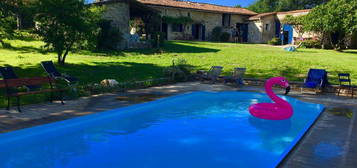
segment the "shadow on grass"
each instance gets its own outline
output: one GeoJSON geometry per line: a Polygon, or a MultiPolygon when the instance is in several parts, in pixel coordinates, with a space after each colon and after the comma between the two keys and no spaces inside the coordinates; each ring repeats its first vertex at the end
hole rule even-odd
{"type": "MultiPolygon", "coordinates": [[[[90,64],[73,64],[69,63],[64,66],[55,65],[60,72],[79,78],[79,86],[84,86],[88,84],[99,83],[104,79],[115,79],[119,82],[126,82],[131,81],[144,80],[156,78],[160,78],[164,76],[163,71],[166,68],[152,64],[148,64],[131,62],[93,62],[90,64]]],[[[20,65],[13,68],[18,77],[22,78],[27,77],[47,76],[47,73],[43,69],[39,63],[35,65],[29,66],[20,65]]],[[[39,103],[45,101],[49,97],[45,95],[31,95],[29,96],[25,96],[21,98],[22,104],[26,104],[39,103]]],[[[1,98],[0,106],[4,107],[6,103],[5,99],[1,98]]],[[[2,65],[5,66],[12,66],[10,65],[2,65]]]]}
{"type": "Polygon", "coordinates": [[[25,46],[19,47],[11,46],[11,45],[3,49],[6,49],[16,51],[22,53],[38,53],[45,54],[49,52],[48,50],[41,48],[34,47],[30,46],[25,46]]]}
{"type": "Polygon", "coordinates": [[[317,51],[307,50],[298,50],[295,52],[300,53],[319,53],[317,51]]]}
{"type": "Polygon", "coordinates": [[[105,50],[91,50],[93,51],[87,50],[81,50],[83,51],[79,51],[78,53],[83,55],[94,56],[101,56],[105,57],[116,56],[124,56],[124,52],[123,51],[119,51],[105,50]]]}
{"type": "MultiPolygon", "coordinates": [[[[151,79],[155,79],[164,77],[164,71],[165,67],[147,63],[123,62],[91,62],[91,64],[73,64],[69,63],[64,66],[55,65],[57,69],[61,72],[75,77],[79,79],[79,86],[84,86],[88,84],[99,83],[104,79],[114,79],[119,82],[140,81],[151,79]]],[[[15,72],[20,78],[29,77],[47,76],[47,73],[43,69],[40,64],[25,67],[21,65],[13,67],[15,72]]],[[[28,104],[39,103],[44,101],[49,97],[44,95],[32,95],[30,96],[24,96],[21,100],[23,104],[28,104]]],[[[0,101],[0,106],[4,107],[6,102],[1,96],[0,100],[1,99],[5,101],[0,101]]],[[[12,66],[10,65],[3,65],[6,66],[12,66]]]]}
{"type": "Polygon", "coordinates": [[[350,50],[346,51],[343,51],[343,53],[353,54],[357,54],[357,50],[350,50]]]}
{"type": "MultiPolygon", "coordinates": [[[[166,41],[162,49],[163,54],[164,53],[200,53],[217,52],[221,50],[202,47],[192,46],[183,44],[179,44],[176,42],[191,44],[199,44],[198,42],[178,41],[166,41]]],[[[81,51],[80,53],[85,55],[98,56],[125,56],[125,52],[126,53],[133,55],[140,55],[138,54],[146,55],[150,55],[158,53],[162,53],[156,48],[148,48],[144,49],[129,49],[122,51],[81,51]]]]}
{"type": "MultiPolygon", "coordinates": [[[[173,41],[166,41],[162,50],[163,51],[156,49],[158,48],[135,49],[129,49],[121,51],[103,50],[104,51],[96,50],[91,51],[89,50],[83,50],[78,52],[78,54],[86,55],[91,56],[104,56],[108,57],[113,56],[125,56],[126,53],[132,55],[148,55],[164,53],[202,53],[217,52],[221,50],[216,49],[201,47],[194,46],[182,44],[178,44],[177,42],[173,41]]],[[[16,51],[23,53],[38,53],[45,54],[51,51],[48,50],[43,48],[39,48],[30,46],[25,46],[17,47],[13,46],[9,46],[4,49],[6,49],[16,51]]],[[[180,41],[180,43],[195,44],[200,44],[197,42],[180,41]]]]}
{"type": "MultiPolygon", "coordinates": [[[[249,77],[260,78],[265,79],[263,78],[268,78],[277,76],[281,76],[285,77],[289,80],[294,81],[303,81],[303,80],[305,77],[305,73],[298,69],[286,66],[282,67],[274,68],[268,71],[266,70],[263,71],[259,69],[253,69],[249,70],[248,68],[247,76],[249,77]]],[[[307,72],[309,70],[306,70],[306,74],[307,72]]]]}
{"type": "MultiPolygon", "coordinates": [[[[153,64],[144,63],[126,62],[91,62],[91,64],[76,64],[68,63],[64,66],[55,65],[58,70],[63,73],[79,78],[81,84],[90,83],[96,82],[97,83],[104,79],[115,79],[120,82],[129,81],[143,80],[155,78],[163,77],[163,70],[166,68],[164,67],[153,64]]],[[[16,66],[18,67],[13,67],[16,74],[20,77],[26,77],[45,76],[47,75],[39,63],[38,65],[28,66],[27,64],[25,69],[22,65],[16,66]]],[[[10,65],[3,65],[6,66],[12,66],[10,65]]]]}
{"type": "MultiPolygon", "coordinates": [[[[218,52],[221,50],[215,49],[202,47],[190,46],[191,45],[178,44],[174,42],[168,41],[170,42],[165,43],[164,47],[164,51],[170,53],[207,53],[218,52]]],[[[195,43],[190,42],[182,41],[182,43],[195,44],[195,43]]]]}

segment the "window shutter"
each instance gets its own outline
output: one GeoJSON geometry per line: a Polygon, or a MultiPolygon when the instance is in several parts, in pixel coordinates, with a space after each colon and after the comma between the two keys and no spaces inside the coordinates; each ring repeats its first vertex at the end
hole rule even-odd
{"type": "Polygon", "coordinates": [[[225,14],[222,14],[222,26],[226,25],[225,24],[225,14]]]}
{"type": "Polygon", "coordinates": [[[228,18],[229,18],[228,22],[228,26],[232,25],[231,24],[231,14],[228,14],[228,18]]]}

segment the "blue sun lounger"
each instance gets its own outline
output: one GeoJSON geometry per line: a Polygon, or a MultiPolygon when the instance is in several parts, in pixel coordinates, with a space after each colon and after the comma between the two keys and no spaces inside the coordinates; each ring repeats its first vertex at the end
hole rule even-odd
{"type": "Polygon", "coordinates": [[[322,91],[323,88],[328,85],[327,72],[326,70],[322,69],[310,69],[308,73],[308,75],[304,82],[303,88],[306,88],[315,89],[316,94],[317,92],[318,91],[322,91]]]}

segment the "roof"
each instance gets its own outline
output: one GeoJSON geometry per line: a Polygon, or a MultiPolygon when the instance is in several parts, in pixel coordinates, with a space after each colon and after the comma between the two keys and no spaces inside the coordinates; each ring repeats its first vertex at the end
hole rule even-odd
{"type": "Polygon", "coordinates": [[[277,14],[277,12],[271,12],[267,13],[263,13],[250,17],[249,20],[258,20],[263,17],[277,14]]]}
{"type": "Polygon", "coordinates": [[[128,2],[131,0],[93,0],[95,1],[90,4],[105,4],[109,3],[122,2],[128,2]]]}
{"type": "Polygon", "coordinates": [[[180,8],[193,9],[205,11],[234,14],[251,15],[255,15],[258,14],[254,12],[247,9],[224,6],[216,5],[205,3],[201,3],[186,1],[165,0],[137,0],[137,1],[147,5],[160,6],[173,7],[180,8]]]}
{"type": "Polygon", "coordinates": [[[285,15],[297,13],[303,13],[308,12],[312,9],[304,9],[302,10],[295,10],[291,11],[279,12],[275,12],[261,13],[257,15],[253,16],[250,17],[249,20],[258,20],[262,18],[263,17],[273,15],[285,15]]]}
{"type": "Polygon", "coordinates": [[[287,14],[302,13],[309,12],[312,10],[310,9],[305,9],[301,10],[297,10],[282,12],[277,12],[277,14],[287,14]]]}

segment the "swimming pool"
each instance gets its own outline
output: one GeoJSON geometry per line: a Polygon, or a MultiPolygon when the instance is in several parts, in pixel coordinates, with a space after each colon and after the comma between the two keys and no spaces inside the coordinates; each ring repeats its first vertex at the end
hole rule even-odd
{"type": "Polygon", "coordinates": [[[291,119],[282,121],[270,121],[252,117],[248,111],[249,104],[260,102],[270,102],[269,98],[265,94],[242,92],[194,92],[187,94],[179,95],[155,101],[72,119],[7,133],[0,135],[0,168],[7,168],[120,168],[207,168],[230,167],[275,167],[287,154],[313,123],[324,109],[323,105],[305,103],[289,97],[283,97],[293,105],[295,113],[291,119]]]}

